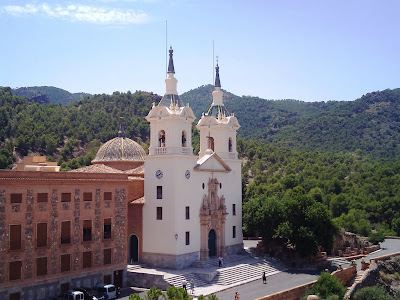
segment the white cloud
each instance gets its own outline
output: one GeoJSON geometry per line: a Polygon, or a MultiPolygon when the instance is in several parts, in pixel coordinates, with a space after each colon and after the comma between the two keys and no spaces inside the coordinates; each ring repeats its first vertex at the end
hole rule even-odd
{"type": "Polygon", "coordinates": [[[27,4],[24,6],[4,6],[3,11],[12,15],[27,15],[40,14],[55,18],[63,19],[72,22],[81,22],[97,24],[139,24],[148,22],[149,18],[147,14],[141,11],[135,11],[131,9],[105,8],[101,7],[87,6],[83,5],[51,6],[45,3],[37,5],[31,4],[27,4]]]}

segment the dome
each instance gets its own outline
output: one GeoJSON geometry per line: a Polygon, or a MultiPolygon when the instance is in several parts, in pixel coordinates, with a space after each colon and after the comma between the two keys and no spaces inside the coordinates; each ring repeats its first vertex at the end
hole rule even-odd
{"type": "Polygon", "coordinates": [[[136,142],[128,138],[122,137],[124,136],[120,136],[106,142],[98,151],[92,163],[115,162],[144,162],[146,154],[143,148],[136,142]]]}

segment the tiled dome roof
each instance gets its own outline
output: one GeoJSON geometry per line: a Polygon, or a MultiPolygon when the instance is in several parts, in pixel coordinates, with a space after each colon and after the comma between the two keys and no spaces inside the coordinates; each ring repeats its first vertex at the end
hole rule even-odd
{"type": "Polygon", "coordinates": [[[127,161],[132,162],[144,162],[145,158],[145,152],[143,148],[136,142],[128,138],[122,137],[120,136],[106,142],[99,150],[96,155],[92,163],[107,162],[127,161]]]}

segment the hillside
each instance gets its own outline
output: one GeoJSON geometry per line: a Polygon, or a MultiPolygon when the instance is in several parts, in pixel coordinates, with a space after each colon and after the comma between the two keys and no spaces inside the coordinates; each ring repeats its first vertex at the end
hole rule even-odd
{"type": "MultiPolygon", "coordinates": [[[[85,155],[92,149],[98,148],[100,144],[116,136],[119,128],[119,117],[124,117],[125,128],[127,136],[141,143],[147,141],[149,133],[149,126],[144,117],[150,109],[153,102],[158,102],[160,97],[151,93],[142,92],[130,93],[122,93],[116,92],[112,95],[98,95],[78,101],[66,106],[61,106],[57,104],[41,104],[30,102],[23,98],[12,94],[10,88],[0,88],[0,169],[10,167],[15,158],[32,153],[47,155],[58,161],[60,165],[67,162],[74,168],[80,166],[70,159],[80,156],[85,155]]],[[[88,158],[84,161],[90,163],[90,159],[88,158]]]]}
{"type": "MultiPolygon", "coordinates": [[[[260,139],[277,146],[308,151],[339,152],[353,152],[357,151],[375,158],[384,159],[392,159],[400,155],[400,89],[388,90],[369,93],[354,101],[342,102],[337,101],[319,102],[306,102],[295,100],[267,100],[256,97],[241,97],[229,94],[223,99],[228,111],[235,113],[241,125],[238,134],[243,137],[250,139],[260,139]]],[[[206,113],[212,101],[211,95],[212,85],[207,85],[180,95],[185,103],[189,102],[197,117],[201,116],[202,111],[206,113]]]]}
{"type": "Polygon", "coordinates": [[[33,102],[42,103],[54,103],[63,105],[67,105],[73,102],[73,101],[80,100],[91,95],[87,93],[71,93],[65,90],[58,88],[50,86],[35,86],[33,87],[23,87],[16,89],[12,90],[13,94],[23,97],[29,101],[33,102]]]}

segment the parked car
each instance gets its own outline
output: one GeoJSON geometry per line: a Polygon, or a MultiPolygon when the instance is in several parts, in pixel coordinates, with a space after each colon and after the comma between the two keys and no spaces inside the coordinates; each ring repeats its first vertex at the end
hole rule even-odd
{"type": "Polygon", "coordinates": [[[95,290],[101,293],[102,293],[108,297],[108,298],[105,299],[116,299],[116,288],[114,285],[110,284],[100,284],[96,286],[95,285],[94,290],[95,290]]]}
{"type": "Polygon", "coordinates": [[[80,291],[84,294],[84,300],[104,300],[105,298],[103,294],[101,294],[93,289],[91,288],[83,287],[79,287],[81,288],[76,288],[73,290],[80,291]]]}
{"type": "Polygon", "coordinates": [[[69,292],[65,292],[63,298],[65,300],[84,300],[84,294],[80,291],[67,291],[69,292]]]}

